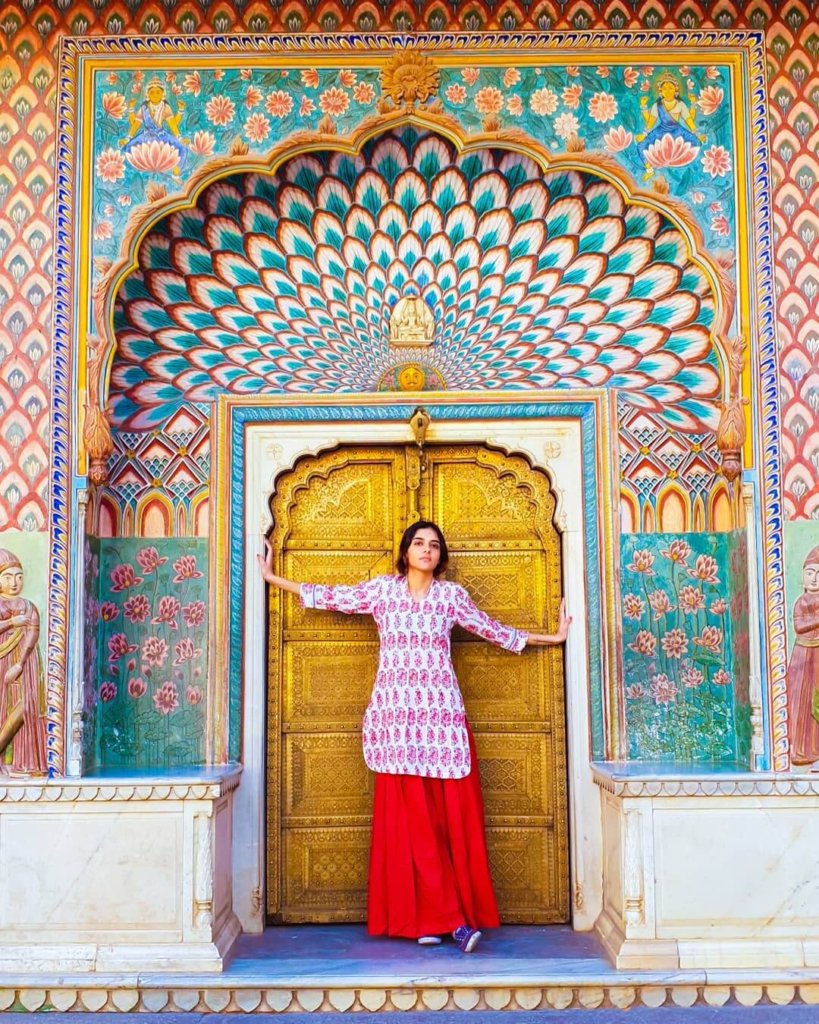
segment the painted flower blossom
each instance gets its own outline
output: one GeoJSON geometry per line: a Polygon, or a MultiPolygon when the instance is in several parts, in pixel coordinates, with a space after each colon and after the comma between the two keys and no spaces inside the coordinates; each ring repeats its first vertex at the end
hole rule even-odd
{"type": "Polygon", "coordinates": [[[186,688],[185,695],[185,699],[188,704],[195,706],[201,703],[203,699],[203,691],[197,686],[190,685],[186,688]]]}
{"type": "Polygon", "coordinates": [[[712,603],[710,607],[710,612],[715,615],[721,615],[725,613],[727,609],[727,604],[725,600],[721,598],[717,598],[712,603]]]}
{"type": "Polygon", "coordinates": [[[639,72],[631,66],[625,68],[623,75],[623,79],[624,83],[628,88],[632,88],[636,84],[639,79],[639,72]]]}
{"type": "Polygon", "coordinates": [[[679,605],[681,610],[686,614],[694,614],[705,608],[705,598],[702,590],[694,586],[688,585],[681,588],[679,592],[679,605]]]}
{"type": "Polygon", "coordinates": [[[722,88],[711,86],[707,86],[701,92],[697,100],[697,105],[702,113],[707,116],[713,114],[719,107],[723,101],[724,95],[722,88]]]}
{"type": "Polygon", "coordinates": [[[638,620],[642,617],[644,611],[645,605],[644,601],[638,596],[634,594],[627,594],[624,598],[624,613],[626,618],[638,620]]]}
{"type": "Polygon", "coordinates": [[[212,154],[214,150],[216,140],[214,135],[210,132],[206,131],[196,131],[192,137],[190,147],[191,152],[203,156],[207,156],[212,154]]]}
{"type": "Polygon", "coordinates": [[[706,77],[709,79],[714,80],[719,78],[719,69],[715,66],[709,66],[706,71],[706,77]]]}
{"type": "Polygon", "coordinates": [[[692,201],[696,204],[701,204],[704,200],[705,197],[703,192],[699,190],[695,190],[695,191],[691,193],[691,197],[692,201]]]}
{"type": "Polygon", "coordinates": [[[589,112],[592,119],[598,123],[606,123],[612,120],[618,114],[618,105],[615,99],[610,93],[601,91],[594,94],[589,101],[589,112]]]}
{"type": "Polygon", "coordinates": [[[695,688],[703,683],[704,679],[703,673],[697,667],[689,666],[682,671],[680,677],[684,687],[691,689],[695,688]]]}
{"type": "Polygon", "coordinates": [[[122,119],[125,115],[127,108],[126,98],[122,93],[116,92],[108,92],[103,94],[102,99],[102,108],[105,113],[115,119],[122,119]]]}
{"type": "Polygon", "coordinates": [[[161,597],[158,604],[157,613],[155,617],[151,619],[151,624],[166,624],[172,629],[176,630],[179,628],[176,618],[181,606],[180,600],[170,595],[166,595],[161,597]]]}
{"type": "Polygon", "coordinates": [[[114,603],[110,601],[104,601],[99,606],[98,611],[99,619],[102,621],[113,621],[119,614],[119,607],[114,603]]]}
{"type": "Polygon", "coordinates": [[[669,168],[686,166],[696,158],[699,148],[684,139],[666,133],[657,140],[649,145],[645,151],[645,159],[652,166],[656,168],[669,168]]]}
{"type": "Polygon", "coordinates": [[[604,146],[607,152],[614,153],[623,151],[631,145],[633,140],[633,134],[622,126],[618,126],[609,130],[603,137],[604,146]]]}
{"type": "Polygon", "coordinates": [[[579,107],[583,89],[582,85],[576,83],[565,87],[562,92],[562,99],[564,104],[568,109],[575,110],[579,107]]]}
{"type": "Polygon", "coordinates": [[[341,70],[339,73],[339,81],[342,86],[346,88],[352,88],[356,83],[357,77],[356,72],[351,69],[347,68],[341,70]]]}
{"type": "Polygon", "coordinates": [[[687,560],[691,552],[690,546],[685,540],[676,539],[670,543],[668,547],[660,552],[663,557],[680,566],[687,566],[687,560]]]}
{"type": "Polygon", "coordinates": [[[322,92],[319,98],[319,106],[322,112],[327,115],[332,117],[339,116],[345,113],[349,106],[349,94],[343,89],[336,87],[332,87],[322,92]]]}
{"type": "Polygon", "coordinates": [[[530,98],[530,108],[536,115],[545,116],[554,113],[558,105],[558,97],[550,88],[544,87],[533,92],[530,98]]]}
{"type": "Polygon", "coordinates": [[[279,118],[283,118],[291,113],[293,106],[293,99],[290,93],[283,90],[276,90],[269,95],[265,103],[265,107],[267,111],[272,117],[279,118]]]}
{"type": "Polygon", "coordinates": [[[675,628],[668,631],[662,638],[661,645],[667,657],[672,658],[679,658],[687,652],[688,642],[688,638],[684,631],[678,628],[675,628]]]}
{"type": "Polygon", "coordinates": [[[109,662],[116,661],[135,650],[137,645],[129,643],[128,639],[125,633],[120,632],[112,635],[108,641],[108,658],[109,662]]]}
{"type": "Polygon", "coordinates": [[[193,601],[183,607],[182,612],[183,618],[187,627],[191,628],[203,624],[205,616],[205,606],[203,601],[193,601]]]}
{"type": "Polygon", "coordinates": [[[117,696],[117,687],[115,683],[111,681],[106,681],[99,687],[99,699],[103,704],[111,701],[117,696]]]}
{"type": "Polygon", "coordinates": [[[704,170],[711,178],[720,177],[727,175],[731,168],[730,157],[726,149],[722,146],[712,145],[703,155],[701,162],[704,170]]]}
{"type": "Polygon", "coordinates": [[[299,117],[307,117],[315,111],[315,104],[312,100],[305,96],[303,96],[300,103],[299,110],[299,117]]]}
{"type": "Polygon", "coordinates": [[[153,666],[158,667],[163,665],[167,659],[168,653],[168,646],[165,640],[159,637],[149,636],[143,642],[141,652],[142,661],[149,666],[153,666]]]}
{"type": "Polygon", "coordinates": [[[235,114],[235,105],[233,101],[225,96],[219,95],[211,98],[205,105],[205,112],[208,119],[212,124],[221,127],[225,127],[233,121],[235,114]]]}
{"type": "Polygon", "coordinates": [[[175,657],[173,661],[173,665],[180,665],[192,660],[202,654],[202,649],[195,648],[193,641],[190,637],[185,637],[176,643],[174,649],[175,653],[175,657]]]}
{"type": "Polygon", "coordinates": [[[657,589],[648,595],[649,603],[654,613],[654,621],[658,620],[663,616],[675,610],[675,606],[671,604],[670,600],[666,592],[661,589],[657,589]]]}
{"type": "Polygon", "coordinates": [[[580,73],[580,69],[579,66],[573,66],[575,65],[566,67],[567,75],[571,77],[578,77],[580,73]]]}
{"type": "Polygon", "coordinates": [[[640,630],[636,635],[633,642],[627,646],[636,653],[652,656],[655,652],[656,648],[656,638],[652,633],[647,630],[640,630]]]}
{"type": "Polygon", "coordinates": [[[179,707],[178,690],[175,684],[171,681],[165,681],[159,689],[153,694],[153,700],[156,710],[163,715],[167,715],[179,707]]]}
{"type": "Polygon", "coordinates": [[[305,69],[300,72],[301,81],[304,86],[310,88],[316,88],[319,83],[319,75],[317,69],[313,68],[305,69]]]}
{"type": "Polygon", "coordinates": [[[142,623],[151,615],[151,604],[147,597],[143,594],[138,594],[130,597],[123,603],[123,615],[132,623],[142,623]]]}
{"type": "Polygon", "coordinates": [[[579,127],[579,123],[577,119],[573,114],[567,113],[562,113],[555,118],[554,125],[555,134],[564,141],[576,135],[579,127]]]}
{"type": "Polygon", "coordinates": [[[125,194],[118,196],[118,202],[124,207],[130,206],[132,201],[130,195],[125,194]]]}
{"type": "Polygon", "coordinates": [[[678,690],[674,682],[668,678],[666,674],[661,673],[653,677],[650,688],[651,695],[657,705],[673,703],[675,700],[678,690]]]}
{"type": "Polygon", "coordinates": [[[202,83],[199,71],[193,71],[185,75],[182,84],[184,91],[196,97],[200,96],[202,83]]]}
{"type": "Polygon", "coordinates": [[[147,685],[143,679],[137,677],[129,680],[127,688],[129,696],[135,699],[141,698],[147,691],[147,685]]]}
{"type": "Polygon", "coordinates": [[[255,106],[262,100],[263,94],[260,89],[254,86],[249,86],[246,91],[244,101],[246,109],[251,109],[255,106]]]}
{"type": "Polygon", "coordinates": [[[693,643],[705,649],[711,653],[715,654],[719,653],[722,645],[723,637],[722,630],[714,626],[707,626],[703,628],[701,635],[693,638],[693,643]]]}
{"type": "Polygon", "coordinates": [[[717,575],[718,563],[714,557],[706,555],[700,555],[696,560],[695,565],[693,569],[688,569],[688,575],[706,583],[714,584],[720,582],[717,575]]]}
{"type": "Polygon", "coordinates": [[[140,549],[136,554],[135,558],[145,576],[149,575],[155,571],[160,566],[168,561],[167,556],[160,556],[156,547],[151,546],[140,549]]]}
{"type": "Polygon", "coordinates": [[[260,113],[256,113],[249,116],[245,122],[243,130],[245,135],[250,142],[261,143],[266,139],[270,132],[270,123],[267,117],[260,113]]]}
{"type": "Polygon", "coordinates": [[[110,222],[111,221],[103,220],[96,224],[93,233],[94,239],[100,241],[109,239],[113,237],[113,228],[110,222]]]}
{"type": "Polygon", "coordinates": [[[111,592],[121,592],[143,582],[143,578],[136,575],[133,567],[128,563],[116,565],[109,574],[109,578],[111,582],[111,592]]]}
{"type": "Polygon", "coordinates": [[[644,686],[640,683],[635,683],[625,688],[625,694],[627,698],[633,700],[640,699],[646,696],[647,692],[644,686]]]}
{"type": "Polygon", "coordinates": [[[728,220],[723,214],[712,219],[710,227],[714,234],[720,237],[727,237],[730,233],[730,226],[728,220]]]}
{"type": "Polygon", "coordinates": [[[172,171],[179,165],[180,155],[177,149],[168,142],[152,139],[152,140],[136,144],[127,153],[127,160],[135,170],[147,173],[167,173],[172,171]]]}
{"type": "Polygon", "coordinates": [[[724,669],[719,669],[714,674],[711,680],[712,684],[716,686],[730,686],[732,681],[730,674],[724,669]]]}
{"type": "Polygon", "coordinates": [[[603,65],[601,65],[596,67],[596,74],[600,77],[604,78],[608,78],[610,74],[610,67],[603,65]]]}
{"type": "Polygon", "coordinates": [[[505,70],[502,81],[505,88],[510,88],[519,82],[521,77],[519,70],[513,66],[505,70]]]}
{"type": "Polygon", "coordinates": [[[373,102],[375,95],[375,90],[372,84],[368,82],[359,82],[353,89],[353,97],[356,102],[363,106],[369,105],[373,102]]]}
{"type": "Polygon", "coordinates": [[[474,85],[477,81],[479,77],[479,70],[473,67],[470,67],[462,69],[461,74],[464,81],[470,86],[474,85]]]}
{"type": "Polygon", "coordinates": [[[459,84],[451,84],[445,91],[446,98],[452,105],[459,105],[463,104],[466,98],[466,90],[464,86],[459,84]]]}
{"type": "Polygon", "coordinates": [[[125,174],[125,158],[119,150],[109,147],[101,151],[96,161],[95,168],[97,176],[106,183],[114,183],[123,179],[125,174]]]}
{"type": "Polygon", "coordinates": [[[174,575],[172,582],[177,583],[190,579],[203,578],[203,573],[197,569],[196,561],[196,557],[191,555],[186,555],[176,559],[173,563],[174,575]]]}
{"type": "Polygon", "coordinates": [[[523,105],[521,97],[517,95],[513,95],[508,98],[506,108],[508,113],[513,116],[521,116],[523,113],[523,105]]]}
{"type": "Polygon", "coordinates": [[[630,571],[641,573],[647,576],[651,576],[655,575],[653,568],[654,560],[654,556],[648,549],[637,549],[633,552],[632,561],[627,567],[630,571]]]}
{"type": "Polygon", "coordinates": [[[474,98],[475,107],[478,112],[482,114],[497,114],[503,109],[503,94],[500,89],[490,86],[485,86],[478,91],[474,98]]]}

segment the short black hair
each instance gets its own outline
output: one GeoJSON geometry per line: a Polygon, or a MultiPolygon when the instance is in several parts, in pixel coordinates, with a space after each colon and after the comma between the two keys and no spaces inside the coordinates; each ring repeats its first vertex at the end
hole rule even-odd
{"type": "Polygon", "coordinates": [[[448,565],[449,557],[447,544],[441,529],[433,522],[426,520],[418,520],[412,524],[405,530],[400,542],[396,566],[398,573],[405,577],[408,571],[407,552],[417,532],[422,529],[432,529],[437,535],[440,546],[440,556],[438,564],[433,573],[434,577],[438,577],[445,573],[448,565]]]}

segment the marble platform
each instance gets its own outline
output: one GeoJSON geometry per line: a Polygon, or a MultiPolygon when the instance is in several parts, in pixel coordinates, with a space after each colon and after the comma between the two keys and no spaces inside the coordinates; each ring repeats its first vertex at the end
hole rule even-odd
{"type": "Polygon", "coordinates": [[[424,949],[409,941],[369,938],[361,925],[320,926],[270,928],[259,936],[242,936],[234,946],[234,954],[221,974],[169,972],[0,975],[0,1010],[15,1010],[258,1012],[360,1012],[380,1010],[563,1009],[575,1007],[686,1006],[696,1005],[819,1004],[819,970],[735,970],[617,971],[607,960],[593,935],[572,932],[568,927],[505,927],[488,934],[475,953],[466,957],[450,944],[424,949]]]}

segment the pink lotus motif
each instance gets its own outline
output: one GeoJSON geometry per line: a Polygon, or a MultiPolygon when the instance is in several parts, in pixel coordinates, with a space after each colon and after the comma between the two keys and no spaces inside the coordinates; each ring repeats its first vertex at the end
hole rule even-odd
{"type": "Polygon", "coordinates": [[[182,609],[182,614],[186,625],[190,628],[203,624],[205,616],[205,606],[203,601],[193,601],[186,605],[182,609]]]}
{"type": "Polygon", "coordinates": [[[618,126],[608,131],[603,137],[604,146],[607,152],[611,153],[620,152],[628,148],[633,143],[633,134],[622,126],[618,126]]]}
{"type": "Polygon", "coordinates": [[[189,705],[195,706],[201,703],[203,699],[203,692],[199,687],[191,685],[186,688],[185,695],[185,699],[189,705]]]}
{"type": "Polygon", "coordinates": [[[720,215],[713,218],[711,222],[711,230],[719,237],[727,237],[730,233],[730,225],[727,219],[724,215],[720,215]]]}
{"type": "Polygon", "coordinates": [[[679,658],[687,652],[688,638],[684,631],[678,628],[674,628],[667,632],[663,637],[661,642],[663,650],[668,658],[679,658]]]}
{"type": "Polygon", "coordinates": [[[165,681],[159,689],[153,694],[153,700],[156,710],[163,715],[167,715],[179,707],[179,696],[177,686],[171,681],[165,681]]]}
{"type": "Polygon", "coordinates": [[[719,579],[717,575],[718,563],[714,557],[706,555],[702,555],[697,558],[694,568],[688,570],[688,575],[706,583],[718,583],[719,579]]]}
{"type": "Polygon", "coordinates": [[[509,97],[506,107],[509,114],[513,116],[521,116],[523,113],[523,105],[521,97],[517,95],[509,97]]]}
{"type": "Polygon", "coordinates": [[[168,561],[168,557],[161,557],[155,547],[151,546],[140,549],[136,554],[135,559],[146,576],[153,572],[160,566],[168,561]]]}
{"type": "Polygon", "coordinates": [[[724,669],[719,669],[714,674],[711,680],[712,684],[716,686],[730,686],[732,681],[730,674],[724,669]]]}
{"type": "Polygon", "coordinates": [[[464,81],[471,86],[477,82],[480,73],[478,69],[473,67],[470,67],[462,69],[461,74],[464,81]]]}
{"type": "Polygon", "coordinates": [[[156,636],[151,636],[146,638],[143,642],[141,653],[142,660],[146,665],[158,667],[162,666],[166,661],[168,654],[168,646],[165,640],[156,636]]]}
{"type": "Polygon", "coordinates": [[[724,97],[724,93],[722,88],[711,86],[706,86],[700,94],[697,100],[697,104],[702,114],[707,116],[712,114],[718,109],[722,102],[724,97]]]}
{"type": "Polygon", "coordinates": [[[709,174],[711,178],[720,177],[727,175],[731,168],[730,156],[724,147],[713,145],[703,154],[702,161],[702,165],[705,172],[709,174]]]}
{"type": "Polygon", "coordinates": [[[197,569],[196,560],[195,556],[186,555],[179,558],[173,562],[173,568],[175,573],[172,582],[176,583],[191,579],[202,578],[204,574],[197,569]]]}
{"type": "Polygon", "coordinates": [[[133,565],[127,563],[120,565],[115,565],[109,574],[109,578],[111,581],[111,593],[116,594],[142,583],[142,577],[139,577],[134,571],[133,565]]]}
{"type": "Polygon", "coordinates": [[[694,614],[701,610],[705,607],[705,599],[704,595],[700,589],[690,585],[681,588],[679,594],[679,601],[680,609],[686,614],[694,614]]]}
{"type": "Polygon", "coordinates": [[[207,156],[212,154],[214,150],[216,140],[214,135],[210,132],[204,131],[198,131],[193,134],[190,146],[191,152],[201,156],[207,156]]]}
{"type": "Polygon", "coordinates": [[[474,98],[475,107],[478,112],[484,114],[497,114],[503,109],[503,94],[500,89],[490,86],[485,86],[478,91],[474,98]]]}
{"type": "Polygon", "coordinates": [[[175,644],[175,657],[173,663],[175,665],[180,665],[192,660],[202,654],[202,650],[194,647],[194,644],[191,638],[185,637],[175,644]]]}
{"type": "Polygon", "coordinates": [[[220,127],[224,127],[234,120],[235,112],[235,105],[232,100],[225,96],[219,95],[211,98],[205,105],[205,113],[211,123],[220,127]]]}
{"type": "Polygon", "coordinates": [[[127,160],[135,170],[148,173],[168,173],[172,171],[178,166],[180,155],[176,148],[168,143],[154,139],[149,141],[137,144],[127,152],[127,160]]]}
{"type": "Polygon", "coordinates": [[[636,635],[634,641],[627,646],[636,653],[640,653],[647,656],[653,656],[656,649],[656,638],[652,633],[647,630],[640,630],[636,635]]]}
{"type": "Polygon", "coordinates": [[[649,603],[654,613],[653,617],[656,622],[663,616],[675,610],[675,606],[671,604],[670,600],[666,592],[660,588],[648,595],[649,603]]]}
{"type": "Polygon", "coordinates": [[[107,240],[113,237],[113,228],[110,222],[106,220],[102,220],[95,225],[93,235],[95,240],[101,241],[103,240],[107,240]]]}
{"type": "Polygon", "coordinates": [[[703,683],[704,679],[703,673],[698,669],[694,667],[688,667],[681,672],[681,680],[684,686],[690,689],[695,688],[703,683]]]}
{"type": "Polygon", "coordinates": [[[642,698],[646,696],[647,692],[644,686],[640,683],[636,683],[626,687],[625,692],[626,697],[633,700],[642,698]]]}
{"type": "Polygon", "coordinates": [[[638,71],[632,67],[627,67],[624,71],[623,77],[624,83],[628,88],[632,88],[637,82],[640,76],[638,71]]]}
{"type": "Polygon", "coordinates": [[[254,86],[250,86],[246,89],[244,101],[246,109],[251,109],[259,103],[263,96],[261,90],[254,86]]]}
{"type": "Polygon", "coordinates": [[[99,700],[103,703],[107,703],[113,700],[117,694],[117,687],[115,683],[111,681],[107,681],[100,686],[99,693],[99,700]]]}
{"type": "Polygon", "coordinates": [[[618,109],[618,105],[615,99],[610,93],[601,91],[593,95],[589,102],[589,112],[592,119],[598,123],[606,123],[610,121],[617,115],[618,109]]]}
{"type": "Polygon", "coordinates": [[[572,110],[578,109],[582,95],[583,86],[575,82],[574,84],[564,87],[562,94],[562,100],[567,109],[572,110]]]}
{"type": "Polygon", "coordinates": [[[645,602],[638,596],[633,594],[629,594],[624,596],[624,613],[627,618],[637,620],[641,618],[645,607],[645,602]]]}
{"type": "Polygon", "coordinates": [[[727,602],[722,598],[717,598],[712,603],[710,607],[710,612],[715,615],[723,615],[727,609],[727,602]]]}
{"type": "Polygon", "coordinates": [[[306,96],[303,96],[300,103],[299,112],[299,117],[306,117],[313,113],[315,109],[315,103],[306,96]]]}
{"type": "Polygon", "coordinates": [[[186,74],[183,80],[183,89],[188,93],[196,97],[200,96],[201,88],[201,77],[199,71],[195,71],[186,74]]]}
{"type": "Polygon", "coordinates": [[[686,567],[688,558],[691,553],[691,549],[689,545],[686,541],[677,539],[671,542],[667,549],[661,551],[661,555],[674,563],[686,567]]]}
{"type": "Polygon", "coordinates": [[[558,97],[550,88],[544,87],[533,92],[530,98],[530,108],[536,115],[545,116],[554,113],[558,105],[558,97]]]}
{"type": "Polygon", "coordinates": [[[645,159],[652,167],[659,168],[681,167],[690,164],[697,156],[699,148],[692,145],[686,140],[666,134],[645,149],[645,159]]]}
{"type": "Polygon", "coordinates": [[[301,70],[300,74],[301,80],[303,85],[309,88],[316,88],[319,83],[319,75],[317,70],[313,68],[301,70]]]}
{"type": "Polygon", "coordinates": [[[119,614],[119,608],[115,603],[108,601],[104,601],[99,606],[98,611],[99,619],[102,621],[113,621],[119,614]]]}
{"type": "Polygon", "coordinates": [[[714,654],[719,653],[722,645],[723,637],[722,630],[717,627],[711,626],[707,626],[703,628],[701,635],[693,638],[693,643],[701,647],[714,654]]]}
{"type": "Polygon", "coordinates": [[[357,77],[356,72],[346,67],[339,72],[339,81],[342,86],[346,88],[349,88],[355,85],[357,77]]]}
{"type": "Polygon", "coordinates": [[[123,605],[123,614],[131,623],[142,623],[151,615],[151,607],[150,602],[146,596],[142,594],[137,594],[127,599],[123,605]]]}
{"type": "Polygon", "coordinates": [[[673,681],[665,674],[654,675],[650,688],[651,695],[657,705],[673,703],[675,700],[678,690],[673,681]]]}
{"type": "Polygon", "coordinates": [[[277,90],[268,95],[265,105],[267,111],[272,117],[279,118],[283,118],[291,113],[293,106],[293,98],[289,93],[283,90],[277,90]]]}
{"type": "Polygon", "coordinates": [[[127,688],[129,696],[135,699],[141,698],[147,691],[147,684],[140,678],[133,678],[129,680],[127,688]]]}
{"type": "Polygon", "coordinates": [[[521,77],[520,72],[517,68],[511,67],[505,70],[503,77],[503,84],[506,88],[510,88],[519,82],[521,77]]]}
{"type": "Polygon", "coordinates": [[[641,573],[648,576],[656,575],[653,569],[654,560],[654,556],[648,549],[638,549],[633,552],[632,561],[627,567],[630,571],[641,573]]]}
{"type": "Polygon", "coordinates": [[[345,91],[337,87],[332,87],[322,92],[319,98],[319,107],[323,113],[332,117],[336,117],[345,113],[349,106],[349,94],[345,91]]]}
{"type": "Polygon", "coordinates": [[[114,183],[123,179],[125,175],[125,158],[120,151],[110,147],[105,149],[98,155],[95,166],[97,176],[106,183],[114,183]]]}
{"type": "Polygon", "coordinates": [[[111,636],[108,641],[108,658],[109,662],[115,661],[137,649],[137,645],[129,643],[128,639],[125,633],[116,633],[111,636]]]}
{"type": "Polygon", "coordinates": [[[353,90],[353,97],[356,102],[361,105],[366,106],[370,105],[373,101],[375,97],[375,90],[371,83],[367,82],[361,82],[356,85],[353,90]]]}
{"type": "Polygon", "coordinates": [[[160,598],[156,615],[151,621],[152,624],[166,624],[172,629],[179,629],[176,616],[180,609],[181,603],[178,599],[172,596],[167,595],[160,598]]]}
{"type": "Polygon", "coordinates": [[[464,86],[459,84],[453,84],[448,86],[445,92],[446,97],[449,102],[454,105],[459,105],[463,104],[466,98],[466,90],[464,86]]]}
{"type": "Polygon", "coordinates": [[[557,137],[565,141],[577,135],[579,127],[579,123],[577,119],[573,114],[566,112],[558,115],[554,121],[554,130],[557,137]]]}
{"type": "Polygon", "coordinates": [[[121,93],[117,92],[105,92],[102,98],[102,108],[105,113],[115,119],[122,119],[125,115],[127,108],[125,96],[121,93]]]}

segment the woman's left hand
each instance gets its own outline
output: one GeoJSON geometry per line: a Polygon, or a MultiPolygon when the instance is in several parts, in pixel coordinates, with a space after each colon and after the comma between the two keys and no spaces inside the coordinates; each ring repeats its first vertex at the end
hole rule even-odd
{"type": "Polygon", "coordinates": [[[555,636],[558,643],[565,641],[567,636],[569,627],[572,621],[572,616],[566,615],[566,606],[565,597],[560,602],[558,630],[555,636]]]}

